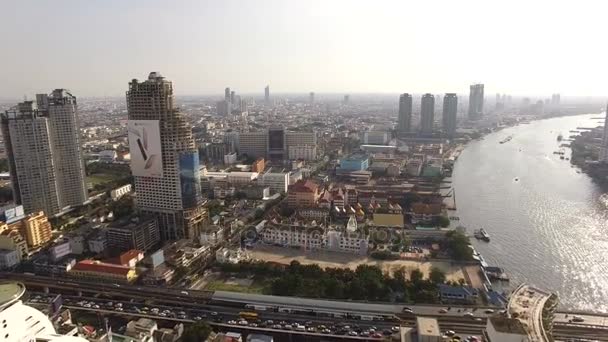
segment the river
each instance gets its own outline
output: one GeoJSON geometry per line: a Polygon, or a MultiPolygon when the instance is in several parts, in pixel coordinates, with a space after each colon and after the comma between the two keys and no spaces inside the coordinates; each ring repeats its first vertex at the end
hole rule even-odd
{"type": "MultiPolygon", "coordinates": [[[[559,143],[555,140],[561,131],[566,139],[576,127],[595,127],[603,122],[592,119],[603,115],[594,114],[547,119],[513,127],[485,136],[483,140],[471,142],[461,154],[455,166],[452,179],[456,194],[457,208],[456,215],[460,217],[459,224],[464,225],[472,235],[473,230],[483,226],[491,236],[491,243],[474,241],[476,248],[490,265],[504,268],[511,278],[511,285],[527,282],[559,294],[561,308],[568,309],[608,312],[608,209],[601,197],[604,193],[586,174],[577,172],[577,168],[552,152],[559,150],[559,143]],[[498,142],[513,134],[512,140],[502,145],[498,142]]],[[[566,157],[570,157],[570,150],[566,148],[566,157]]]]}

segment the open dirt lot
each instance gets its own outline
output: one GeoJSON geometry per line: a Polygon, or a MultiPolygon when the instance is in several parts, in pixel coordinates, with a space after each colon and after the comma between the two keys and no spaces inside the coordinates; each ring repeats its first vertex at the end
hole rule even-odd
{"type": "Polygon", "coordinates": [[[326,251],[305,251],[298,249],[257,245],[254,249],[250,250],[251,258],[256,259],[284,264],[289,264],[292,260],[296,260],[302,264],[319,264],[320,267],[324,268],[328,267],[343,268],[347,267],[353,269],[362,264],[376,265],[384,271],[390,272],[404,266],[407,272],[419,268],[427,277],[432,266],[437,267],[444,271],[448,280],[458,281],[465,278],[462,270],[460,266],[453,265],[449,262],[439,261],[386,260],[386,261],[372,259],[368,257],[345,253],[326,251]]]}

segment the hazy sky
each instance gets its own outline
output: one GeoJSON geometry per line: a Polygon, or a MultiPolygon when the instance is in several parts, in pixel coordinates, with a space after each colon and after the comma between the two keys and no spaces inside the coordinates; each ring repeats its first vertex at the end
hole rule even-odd
{"type": "Polygon", "coordinates": [[[434,92],[468,92],[468,84],[475,82],[486,83],[486,93],[537,94],[608,95],[608,1],[514,0],[455,1],[405,0],[386,1],[278,0],[274,1],[192,0],[0,0],[0,97],[20,97],[61,87],[69,88],[78,96],[123,95],[131,78],[145,79],[149,71],[157,70],[175,83],[177,95],[222,94],[224,86],[230,86],[238,92],[262,94],[265,85],[270,84],[272,92],[434,92]]]}

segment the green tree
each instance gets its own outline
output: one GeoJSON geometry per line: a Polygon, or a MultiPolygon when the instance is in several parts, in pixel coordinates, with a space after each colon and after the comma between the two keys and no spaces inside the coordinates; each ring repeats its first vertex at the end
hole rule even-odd
{"type": "Polygon", "coordinates": [[[205,341],[211,333],[212,331],[211,327],[205,322],[197,322],[184,329],[181,339],[184,342],[198,342],[205,341]]]}
{"type": "Polygon", "coordinates": [[[434,284],[440,284],[444,283],[446,279],[446,275],[445,274],[442,270],[437,267],[433,266],[430,271],[429,278],[430,281],[434,284]]]}
{"type": "Polygon", "coordinates": [[[413,283],[418,283],[422,282],[424,276],[420,269],[415,269],[410,272],[410,281],[413,283]]]}
{"type": "Polygon", "coordinates": [[[462,233],[458,231],[451,231],[445,234],[446,238],[447,249],[450,250],[452,258],[459,260],[472,260],[472,250],[469,246],[469,238],[462,233]]]}
{"type": "Polygon", "coordinates": [[[440,216],[438,220],[438,224],[442,227],[449,227],[450,223],[450,219],[446,216],[440,216]]]}

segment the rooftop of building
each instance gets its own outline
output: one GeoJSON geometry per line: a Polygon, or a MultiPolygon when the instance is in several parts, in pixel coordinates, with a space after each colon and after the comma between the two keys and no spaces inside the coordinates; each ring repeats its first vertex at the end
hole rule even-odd
{"type": "Polygon", "coordinates": [[[107,273],[126,276],[131,270],[131,268],[119,265],[101,262],[101,261],[86,259],[88,260],[83,260],[78,263],[71,269],[77,271],[83,271],[94,272],[107,273]]]}
{"type": "Polygon", "coordinates": [[[515,334],[520,334],[525,335],[527,334],[524,326],[518,319],[506,317],[501,315],[498,315],[490,317],[489,321],[497,332],[515,334]]]}
{"type": "Polygon", "coordinates": [[[419,336],[441,336],[439,326],[436,318],[417,316],[417,328],[419,336]]]}
{"type": "Polygon", "coordinates": [[[14,282],[0,282],[0,312],[2,310],[16,301],[23,295],[25,291],[25,287],[22,283],[14,282]]]}
{"type": "Polygon", "coordinates": [[[141,224],[146,223],[155,219],[150,216],[142,216],[134,214],[127,217],[121,218],[109,224],[108,229],[117,229],[130,230],[140,226],[141,224]]]}
{"type": "Polygon", "coordinates": [[[302,192],[316,193],[319,189],[319,185],[311,180],[299,180],[294,184],[290,186],[289,187],[289,191],[302,192]]]}

